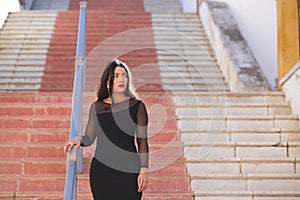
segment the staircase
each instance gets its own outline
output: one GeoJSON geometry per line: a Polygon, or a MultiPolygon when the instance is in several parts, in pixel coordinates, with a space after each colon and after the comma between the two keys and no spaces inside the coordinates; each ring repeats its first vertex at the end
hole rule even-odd
{"type": "Polygon", "coordinates": [[[31,10],[66,10],[68,9],[69,3],[70,0],[34,0],[33,4],[31,8],[31,10]]]}
{"type": "Polygon", "coordinates": [[[285,102],[284,93],[267,91],[263,92],[231,92],[215,63],[214,54],[206,37],[199,16],[191,14],[154,12],[152,16],[153,29],[161,78],[164,88],[172,91],[181,138],[184,145],[184,155],[187,165],[187,171],[191,178],[191,188],[194,193],[194,200],[216,200],[235,199],[239,200],[286,199],[300,199],[299,155],[300,151],[299,122],[299,117],[292,115],[289,103],[285,102]]]}
{"type": "MultiPolygon", "coordinates": [[[[134,83],[147,106],[149,114],[150,174],[150,186],[144,194],[143,200],[159,200],[163,199],[182,200],[258,200],[275,199],[290,200],[300,199],[299,152],[300,154],[299,117],[291,114],[290,105],[285,102],[283,92],[245,92],[234,93],[230,91],[220,72],[198,16],[193,14],[183,14],[178,2],[166,0],[144,0],[122,1],[121,7],[116,0],[89,1],[87,13],[87,90],[86,97],[90,98],[104,66],[108,60],[118,57],[130,66],[135,78],[134,83]],[[166,5],[173,4],[166,10],[166,5]]],[[[10,14],[0,34],[0,91],[0,171],[0,199],[38,199],[51,200],[62,199],[65,179],[65,157],[62,147],[63,143],[68,139],[71,107],[71,94],[74,72],[79,0],[64,1],[64,5],[50,7],[61,1],[36,1],[33,9],[53,9],[62,11],[29,11],[10,14]]],[[[92,199],[90,191],[88,175],[92,149],[84,149],[83,174],[78,174],[78,199],[92,199]]],[[[88,108],[90,100],[83,107],[88,108]]]]}
{"type": "Polygon", "coordinates": [[[17,90],[26,91],[39,90],[41,87],[41,82],[47,57],[48,49],[50,45],[51,37],[55,23],[57,13],[54,11],[26,11],[22,12],[10,13],[9,17],[6,20],[6,22],[0,32],[0,57],[1,61],[0,66],[1,73],[0,74],[0,90],[11,90],[9,91],[17,90]]]}
{"type": "MultiPolygon", "coordinates": [[[[13,199],[29,199],[33,198],[44,199],[61,199],[63,196],[65,173],[65,156],[63,152],[63,144],[68,138],[70,118],[72,93],[68,92],[60,92],[56,93],[44,92],[31,92],[27,93],[21,92],[16,93],[6,92],[0,93],[0,99],[2,103],[1,109],[0,126],[1,140],[0,149],[1,154],[0,167],[1,171],[0,182],[0,198],[13,199]]],[[[183,145],[180,143],[176,123],[176,116],[168,109],[168,122],[162,126],[153,118],[150,127],[149,140],[151,152],[151,165],[150,184],[149,188],[145,194],[143,199],[161,199],[162,195],[165,199],[176,199],[184,200],[191,199],[192,194],[189,190],[190,186],[190,179],[185,170],[185,160],[182,156],[183,145]]],[[[78,175],[78,192],[77,194],[79,199],[92,199],[90,191],[88,178],[91,155],[91,149],[84,149],[83,174],[78,175]]],[[[172,102],[165,92],[151,93],[139,93],[150,109],[153,104],[159,103],[165,107],[172,102]]],[[[155,108],[151,111],[159,112],[155,108]]]]}
{"type": "Polygon", "coordinates": [[[160,68],[163,86],[172,91],[188,91],[192,92],[199,91],[208,91],[212,92],[219,91],[229,91],[229,89],[218,67],[208,40],[206,36],[199,18],[196,14],[191,14],[173,13],[169,14],[161,13],[152,13],[152,18],[153,30],[157,52],[158,61],[160,68]]]}
{"type": "Polygon", "coordinates": [[[181,114],[180,120],[181,139],[185,144],[185,151],[184,155],[187,160],[187,171],[192,176],[191,185],[192,189],[195,193],[195,199],[199,200],[206,199],[299,199],[299,174],[298,167],[299,163],[298,159],[299,155],[299,121],[298,117],[292,115],[288,104],[284,100],[283,93],[277,92],[229,93],[224,94],[220,93],[184,94],[180,99],[181,105],[176,111],[181,114]],[[195,106],[191,104],[193,101],[199,106],[195,106]]]}
{"type": "MultiPolygon", "coordinates": [[[[52,33],[46,49],[46,57],[41,65],[42,73],[40,79],[36,81],[40,87],[32,88],[30,92],[24,92],[24,89],[12,90],[4,86],[2,90],[9,90],[0,93],[2,105],[0,112],[1,151],[5,155],[1,161],[0,198],[13,199],[62,199],[65,180],[65,157],[62,146],[68,137],[71,107],[71,93],[74,74],[74,59],[76,48],[76,42],[78,18],[78,11],[73,0],[69,2],[69,11],[44,11],[55,13],[55,23],[52,27],[52,33]]],[[[145,200],[171,199],[180,200],[191,200],[193,195],[190,189],[190,177],[186,172],[185,158],[182,158],[184,146],[179,140],[179,134],[174,113],[173,103],[169,93],[162,90],[162,87],[151,26],[151,15],[143,11],[143,5],[141,1],[135,1],[118,8],[116,12],[107,11],[108,6],[117,5],[118,1],[104,1],[102,5],[94,1],[89,4],[93,9],[87,11],[87,92],[86,97],[90,99],[91,92],[99,80],[100,75],[107,62],[115,57],[119,57],[130,66],[135,78],[134,82],[149,110],[150,122],[149,126],[150,160],[150,185],[144,195],[145,200]],[[140,6],[140,10],[135,9],[140,6]]],[[[92,148],[84,148],[83,173],[78,175],[78,186],[77,191],[78,199],[92,199],[88,177],[92,148]]],[[[29,11],[26,13],[43,13],[43,11],[29,11]]],[[[6,26],[15,26],[7,20],[6,26]]],[[[83,106],[88,107],[91,102],[91,99],[83,106]]],[[[13,13],[9,17],[16,15],[20,13],[13,13]]],[[[0,33],[6,33],[5,28],[0,33]]],[[[21,81],[18,85],[25,85],[21,81]]],[[[21,22],[22,12],[19,19],[21,22]]]]}

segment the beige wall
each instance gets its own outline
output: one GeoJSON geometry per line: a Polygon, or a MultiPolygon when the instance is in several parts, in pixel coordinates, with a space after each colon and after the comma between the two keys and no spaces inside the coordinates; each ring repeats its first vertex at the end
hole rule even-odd
{"type": "Polygon", "coordinates": [[[300,70],[300,60],[281,80],[281,82],[282,88],[285,94],[286,100],[288,102],[292,105],[291,106],[293,114],[298,115],[300,115],[300,70]]]}
{"type": "Polygon", "coordinates": [[[278,44],[278,75],[279,87],[280,85],[280,80],[286,75],[288,71],[290,71],[299,60],[299,43],[298,20],[298,4],[297,0],[277,0],[277,22],[278,44]]]}

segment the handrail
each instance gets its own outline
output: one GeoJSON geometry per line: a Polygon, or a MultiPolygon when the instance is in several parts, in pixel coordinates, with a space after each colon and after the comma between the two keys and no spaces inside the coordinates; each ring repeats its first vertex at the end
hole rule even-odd
{"type": "MultiPolygon", "coordinates": [[[[75,72],[73,88],[72,105],[72,109],[70,125],[70,132],[69,139],[71,139],[82,134],[83,130],[83,94],[85,86],[86,75],[85,71],[86,65],[85,59],[86,55],[86,9],[87,1],[80,1],[80,11],[78,32],[77,41],[77,48],[75,60],[75,72]]],[[[77,182],[77,173],[82,173],[82,148],[76,153],[73,147],[70,154],[67,157],[67,168],[65,184],[64,195],[64,200],[75,200],[77,191],[76,192],[77,182]]]]}

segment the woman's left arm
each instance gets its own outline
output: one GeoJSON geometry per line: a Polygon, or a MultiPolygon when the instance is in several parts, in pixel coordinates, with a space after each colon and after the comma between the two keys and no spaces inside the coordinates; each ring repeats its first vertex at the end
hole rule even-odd
{"type": "Polygon", "coordinates": [[[141,170],[138,179],[138,183],[139,189],[138,187],[138,192],[142,192],[143,191],[148,187],[148,179],[149,151],[147,134],[148,118],[146,108],[143,102],[140,102],[137,114],[137,131],[136,129],[137,135],[137,140],[138,150],[140,158],[141,170]]]}

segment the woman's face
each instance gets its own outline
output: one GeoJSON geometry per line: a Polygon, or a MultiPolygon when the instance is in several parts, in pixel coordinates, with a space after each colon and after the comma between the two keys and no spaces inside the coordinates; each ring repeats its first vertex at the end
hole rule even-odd
{"type": "Polygon", "coordinates": [[[122,67],[117,66],[115,69],[114,73],[113,90],[114,93],[123,93],[125,92],[128,81],[128,79],[127,75],[126,70],[122,67]]]}

